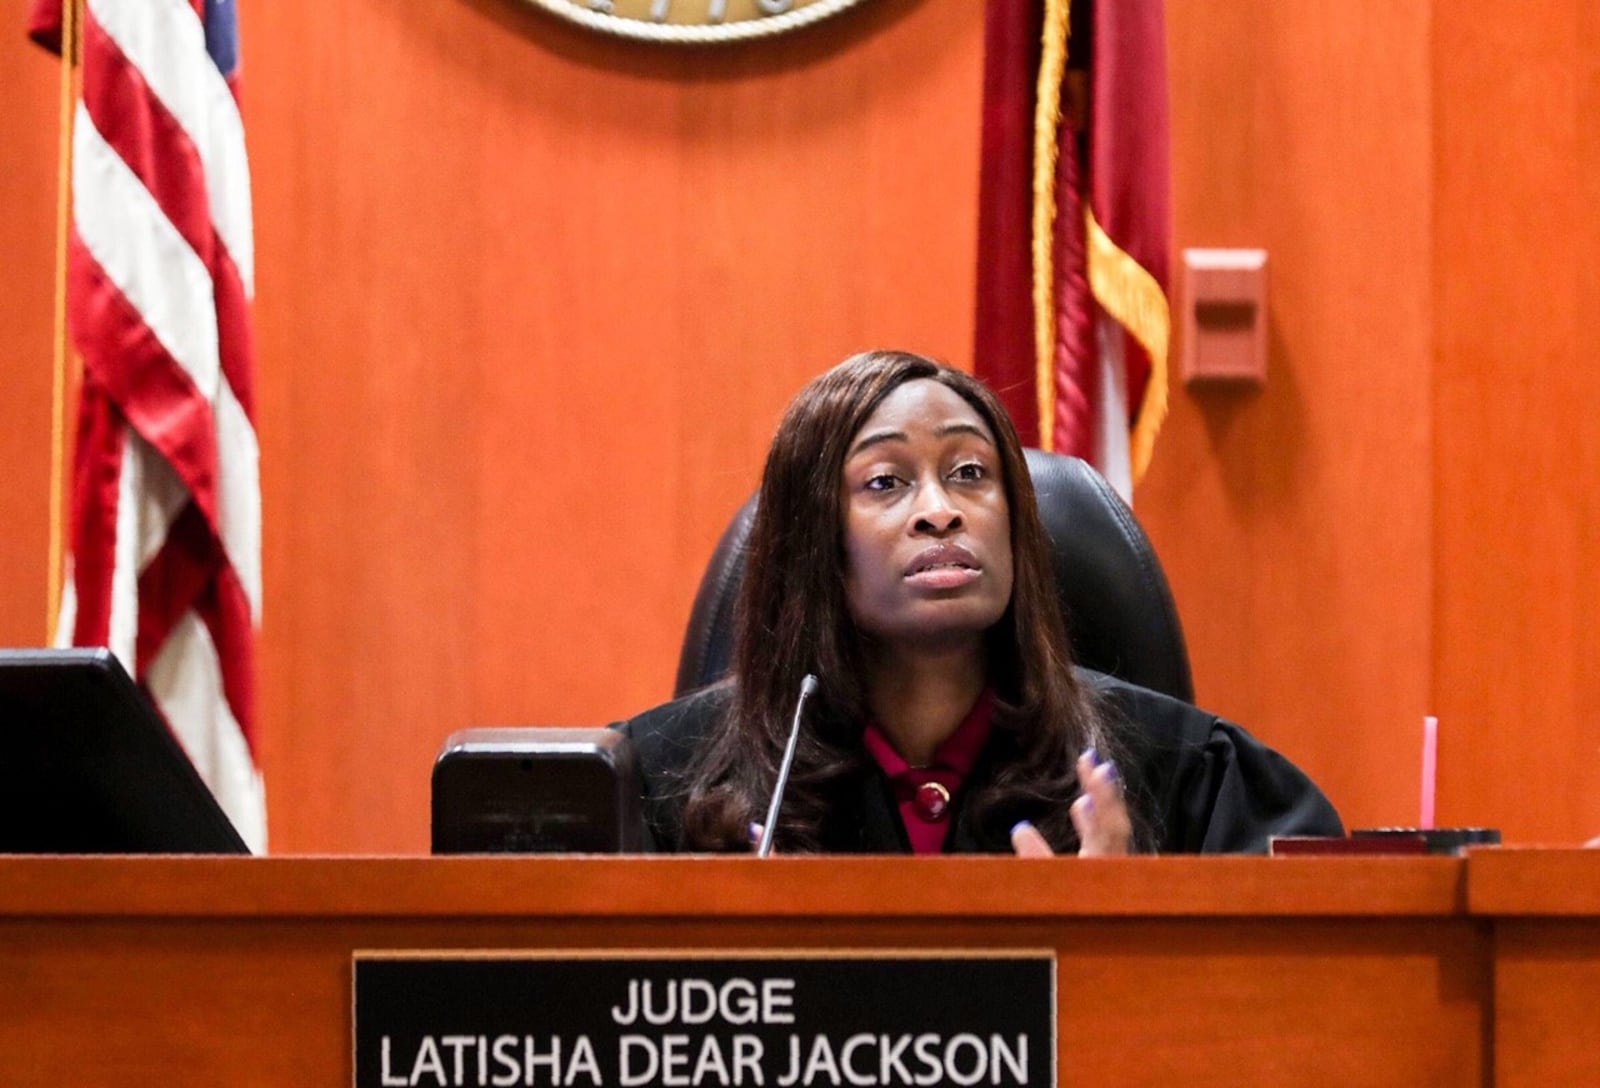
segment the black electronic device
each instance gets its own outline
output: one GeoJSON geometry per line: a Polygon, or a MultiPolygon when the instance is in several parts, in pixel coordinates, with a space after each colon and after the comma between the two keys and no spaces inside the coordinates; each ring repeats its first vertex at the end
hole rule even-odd
{"type": "Polygon", "coordinates": [[[491,853],[637,853],[642,847],[641,786],[631,742],[617,731],[600,728],[468,728],[449,735],[436,759],[432,779],[432,849],[434,854],[491,853]]]}
{"type": "Polygon", "coordinates": [[[156,709],[107,649],[0,649],[0,853],[114,853],[249,854],[249,850],[156,709]]]}

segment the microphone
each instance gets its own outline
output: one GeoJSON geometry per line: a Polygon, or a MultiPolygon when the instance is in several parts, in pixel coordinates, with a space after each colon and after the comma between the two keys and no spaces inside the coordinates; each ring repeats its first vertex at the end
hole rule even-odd
{"type": "Polygon", "coordinates": [[[819,685],[816,677],[808,672],[802,680],[798,699],[796,704],[790,732],[757,850],[757,857],[764,858],[769,856],[773,843],[777,819],[790,772],[795,756],[805,706],[808,700],[817,690],[819,685]]]}

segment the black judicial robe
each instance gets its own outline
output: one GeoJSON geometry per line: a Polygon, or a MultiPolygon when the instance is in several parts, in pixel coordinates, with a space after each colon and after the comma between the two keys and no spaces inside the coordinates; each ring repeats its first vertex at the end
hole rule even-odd
{"type": "MultiPolygon", "coordinates": [[[[1082,668],[1078,677],[1100,696],[1103,709],[1130,722],[1134,768],[1122,768],[1131,796],[1141,799],[1159,853],[1263,853],[1274,835],[1342,835],[1342,825],[1331,803],[1303,772],[1238,726],[1183,702],[1082,668]]],[[[643,779],[647,849],[669,852],[682,851],[681,814],[687,791],[686,776],[693,753],[729,704],[732,688],[723,685],[693,693],[616,725],[633,740],[643,779]]],[[[842,853],[899,853],[911,851],[888,781],[874,761],[864,753],[861,767],[837,785],[837,803],[821,832],[825,851],[842,853]]],[[[997,729],[958,796],[945,851],[959,853],[1010,853],[1009,817],[1003,826],[984,827],[963,816],[963,802],[1005,759],[1010,740],[997,729]]]]}

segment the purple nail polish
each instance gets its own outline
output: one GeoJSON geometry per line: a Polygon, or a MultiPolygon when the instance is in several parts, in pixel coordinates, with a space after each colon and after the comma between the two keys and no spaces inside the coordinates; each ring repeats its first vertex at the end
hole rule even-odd
{"type": "Polygon", "coordinates": [[[755,822],[751,822],[747,830],[749,841],[753,844],[759,843],[762,833],[762,829],[761,825],[755,822]]]}
{"type": "Polygon", "coordinates": [[[1033,829],[1033,826],[1029,820],[1020,820],[1012,828],[1010,834],[1013,837],[1020,831],[1033,829]]]}
{"type": "Polygon", "coordinates": [[[1084,754],[1088,757],[1092,766],[1099,766],[1101,761],[1096,746],[1091,746],[1086,749],[1084,754]]]}
{"type": "Polygon", "coordinates": [[[1112,781],[1120,781],[1120,773],[1114,761],[1109,760],[1103,765],[1107,770],[1107,776],[1112,781]]]}

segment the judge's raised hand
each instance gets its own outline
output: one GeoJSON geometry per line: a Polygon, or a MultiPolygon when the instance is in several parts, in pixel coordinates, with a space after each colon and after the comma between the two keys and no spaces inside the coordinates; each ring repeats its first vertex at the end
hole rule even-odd
{"type": "MultiPolygon", "coordinates": [[[[1100,762],[1091,748],[1079,757],[1076,767],[1081,793],[1071,806],[1070,814],[1080,842],[1079,857],[1128,855],[1131,843],[1132,828],[1121,781],[1114,763],[1110,761],[1100,762]]],[[[1040,832],[1029,823],[1021,823],[1014,828],[1011,835],[1013,848],[1019,856],[1030,857],[1050,856],[1054,853],[1040,832]]]]}

